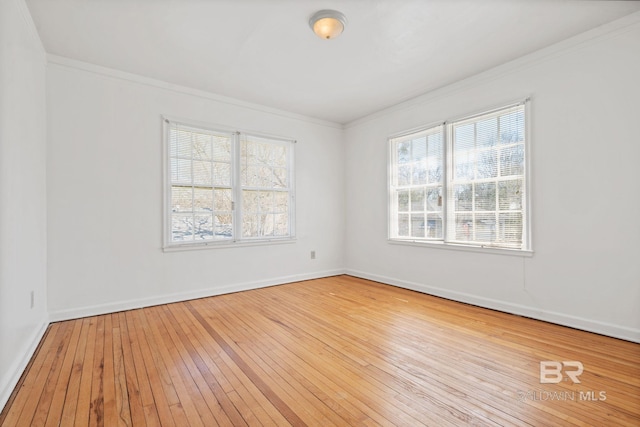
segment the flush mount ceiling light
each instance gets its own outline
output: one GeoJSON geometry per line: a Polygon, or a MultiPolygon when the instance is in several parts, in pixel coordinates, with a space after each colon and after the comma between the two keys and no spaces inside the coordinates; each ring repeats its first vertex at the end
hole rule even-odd
{"type": "Polygon", "coordinates": [[[332,39],[338,37],[343,31],[346,25],[346,16],[340,12],[333,10],[321,10],[312,15],[308,23],[317,36],[324,39],[332,39]]]}

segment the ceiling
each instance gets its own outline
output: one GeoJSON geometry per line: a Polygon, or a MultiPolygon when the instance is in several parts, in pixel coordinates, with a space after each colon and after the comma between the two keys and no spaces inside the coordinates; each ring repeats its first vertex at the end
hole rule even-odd
{"type": "Polygon", "coordinates": [[[491,68],[595,27],[640,10],[640,1],[481,0],[82,0],[26,0],[45,48],[49,53],[238,99],[338,123],[347,123],[371,113],[491,68]],[[319,9],[337,9],[347,16],[348,24],[342,36],[333,40],[322,40],[314,35],[308,25],[308,18],[319,9]]]}

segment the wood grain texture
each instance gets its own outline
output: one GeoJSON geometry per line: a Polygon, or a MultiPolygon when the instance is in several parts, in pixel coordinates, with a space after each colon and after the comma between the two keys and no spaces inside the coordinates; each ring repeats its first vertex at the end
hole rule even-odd
{"type": "Polygon", "coordinates": [[[461,425],[504,426],[640,426],[640,345],[538,321],[476,307],[347,276],[326,278],[52,324],[0,417],[0,426],[298,426],[457,426],[461,425]],[[578,384],[566,378],[558,384],[540,384],[540,361],[580,361],[585,367],[578,384]]]}

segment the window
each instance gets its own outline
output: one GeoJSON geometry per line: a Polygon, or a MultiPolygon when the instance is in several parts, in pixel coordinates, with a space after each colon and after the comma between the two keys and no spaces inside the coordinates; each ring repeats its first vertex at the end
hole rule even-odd
{"type": "Polygon", "coordinates": [[[243,133],[217,130],[165,120],[166,161],[165,247],[230,243],[244,240],[255,241],[290,239],[294,237],[293,216],[293,140],[243,133]]]}
{"type": "Polygon", "coordinates": [[[441,243],[523,250],[530,250],[527,209],[526,153],[527,149],[525,126],[526,111],[525,102],[494,111],[416,131],[390,139],[390,236],[392,240],[441,243]]]}

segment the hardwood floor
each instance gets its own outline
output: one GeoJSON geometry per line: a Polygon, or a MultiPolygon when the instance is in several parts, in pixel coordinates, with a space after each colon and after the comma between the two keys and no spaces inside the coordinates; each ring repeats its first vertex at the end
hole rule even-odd
{"type": "MultiPolygon", "coordinates": [[[[362,426],[551,425],[640,426],[640,345],[463,304],[347,276],[339,276],[51,324],[34,357],[0,417],[1,426],[172,426],[285,426],[362,426]],[[540,384],[540,361],[580,361],[585,367],[576,385],[568,378],[558,383],[540,384]]],[[[576,369],[567,365],[565,373],[576,369]]]]}

